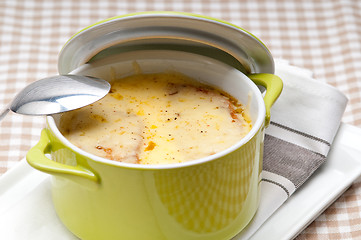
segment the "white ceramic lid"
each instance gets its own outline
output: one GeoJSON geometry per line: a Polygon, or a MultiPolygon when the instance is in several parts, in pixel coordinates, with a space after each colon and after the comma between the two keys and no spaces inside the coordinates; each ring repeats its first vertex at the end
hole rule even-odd
{"type": "Polygon", "coordinates": [[[274,73],[274,62],[271,54],[265,45],[257,38],[248,32],[236,26],[221,20],[193,14],[173,12],[144,12],[114,17],[94,24],[82,30],[73,36],[65,45],[60,53],[58,61],[58,70],[60,74],[66,74],[84,64],[103,57],[124,52],[155,49],[164,50],[172,50],[190,52],[211,57],[224,62],[236,68],[245,73],[274,73]]]}

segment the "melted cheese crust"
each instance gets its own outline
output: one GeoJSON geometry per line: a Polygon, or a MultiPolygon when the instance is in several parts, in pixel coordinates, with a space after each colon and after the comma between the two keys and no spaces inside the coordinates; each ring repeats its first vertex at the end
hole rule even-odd
{"type": "Polygon", "coordinates": [[[113,81],[110,93],[98,102],[80,109],[65,113],[61,116],[60,130],[65,137],[75,145],[84,150],[95,155],[117,161],[142,164],[162,164],[183,162],[197,159],[217,153],[231,146],[242,139],[251,129],[250,119],[245,108],[230,96],[218,90],[199,83],[179,73],[161,73],[157,74],[140,74],[113,81]]]}

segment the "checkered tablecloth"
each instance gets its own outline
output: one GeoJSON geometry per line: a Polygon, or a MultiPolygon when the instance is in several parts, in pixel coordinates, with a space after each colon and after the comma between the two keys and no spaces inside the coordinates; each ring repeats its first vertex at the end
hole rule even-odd
{"type": "MultiPolygon", "coordinates": [[[[126,13],[155,10],[166,10],[198,13],[226,20],[248,30],[257,36],[268,46],[274,57],[288,60],[290,64],[309,69],[317,80],[331,84],[347,95],[349,103],[342,121],[361,128],[361,1],[353,0],[320,0],[316,1],[280,0],[228,0],[220,1],[204,0],[200,1],[142,0],[113,1],[109,0],[94,1],[54,0],[0,0],[0,106],[5,107],[19,90],[31,82],[57,73],[57,58],[62,45],[77,31],[99,20],[126,13]]],[[[361,239],[361,180],[359,180],[297,237],[297,239],[361,239]]],[[[45,120],[41,117],[28,117],[10,113],[0,124],[0,174],[4,173],[24,157],[29,148],[38,141],[45,120]]]]}

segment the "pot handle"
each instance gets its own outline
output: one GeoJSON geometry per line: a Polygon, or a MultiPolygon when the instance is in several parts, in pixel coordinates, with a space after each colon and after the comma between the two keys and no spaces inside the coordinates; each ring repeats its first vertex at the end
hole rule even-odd
{"type": "Polygon", "coordinates": [[[32,148],[28,152],[26,156],[27,162],[34,168],[40,171],[51,174],[56,175],[63,175],[68,177],[72,177],[90,180],[93,182],[99,183],[100,181],[99,177],[95,173],[88,169],[80,165],[72,166],[60,163],[52,160],[48,158],[45,154],[50,153],[51,149],[51,142],[49,138],[49,134],[47,129],[43,129],[41,133],[40,139],[38,143],[32,148]]]}
{"type": "Polygon", "coordinates": [[[272,74],[264,73],[260,73],[258,74],[251,74],[247,75],[256,85],[260,85],[266,88],[266,93],[264,97],[265,106],[266,110],[265,124],[266,128],[269,124],[270,122],[270,111],[273,104],[281,94],[283,87],[283,83],[281,79],[277,76],[272,74]]]}

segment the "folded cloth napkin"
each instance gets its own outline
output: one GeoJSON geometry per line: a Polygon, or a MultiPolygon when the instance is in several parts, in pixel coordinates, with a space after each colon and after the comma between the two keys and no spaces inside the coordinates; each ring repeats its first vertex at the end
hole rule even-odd
{"type": "Polygon", "coordinates": [[[284,88],[282,94],[272,108],[271,113],[271,122],[266,131],[264,147],[264,157],[261,188],[262,196],[259,209],[254,218],[245,230],[232,239],[234,240],[247,239],[251,237],[264,222],[300,187],[314,172],[321,165],[325,162],[332,143],[341,122],[341,119],[347,104],[347,98],[339,91],[331,86],[313,79],[312,73],[307,70],[288,65],[286,61],[280,60],[276,60],[276,69],[275,74],[279,76],[284,82],[284,88]]]}
{"type": "MultiPolygon", "coordinates": [[[[281,77],[284,82],[284,89],[280,97],[271,110],[271,123],[266,131],[264,157],[264,170],[262,174],[260,207],[252,221],[245,230],[232,239],[239,240],[249,239],[262,225],[308,178],[326,159],[329,150],[340,123],[347,101],[344,95],[330,86],[312,79],[310,72],[296,67],[290,66],[285,61],[276,61],[276,74],[281,77]]],[[[65,228],[57,217],[51,200],[50,177],[46,174],[32,169],[24,161],[20,179],[13,179],[10,172],[3,176],[9,181],[0,183],[0,195],[3,201],[0,207],[0,225],[1,239],[50,239],[62,239],[72,240],[78,239],[65,228]],[[1,192],[2,185],[16,184],[20,187],[13,186],[9,192],[1,192]]]]}

